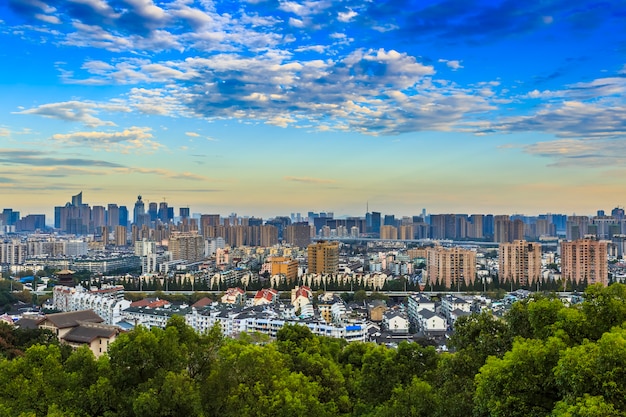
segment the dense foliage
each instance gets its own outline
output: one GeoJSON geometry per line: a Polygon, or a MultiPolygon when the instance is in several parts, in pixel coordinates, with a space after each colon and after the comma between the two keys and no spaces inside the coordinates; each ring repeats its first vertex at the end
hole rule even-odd
{"type": "Polygon", "coordinates": [[[237,340],[223,338],[217,327],[200,336],[188,327],[181,318],[173,318],[165,329],[138,329],[120,336],[111,347],[109,355],[96,359],[87,348],[71,352],[49,340],[49,335],[34,332],[23,334],[3,326],[0,331],[0,417],[64,416],[75,417],[97,416],[118,417],[145,416],[364,416],[375,417],[408,416],[498,416],[605,417],[624,415],[626,411],[626,312],[626,286],[616,284],[606,288],[592,286],[587,289],[584,303],[567,308],[556,298],[538,297],[515,304],[502,321],[485,312],[460,319],[450,343],[455,352],[439,354],[432,348],[403,342],[393,349],[368,343],[347,343],[341,340],[313,336],[306,327],[290,326],[281,329],[275,342],[245,336],[237,340]]]}

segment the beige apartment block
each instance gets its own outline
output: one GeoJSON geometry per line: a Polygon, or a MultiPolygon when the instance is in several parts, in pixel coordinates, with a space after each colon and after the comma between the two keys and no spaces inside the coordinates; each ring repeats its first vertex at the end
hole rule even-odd
{"type": "Polygon", "coordinates": [[[524,240],[516,240],[511,243],[501,243],[499,246],[499,270],[500,282],[513,282],[523,286],[532,285],[541,279],[542,258],[541,245],[537,243],[528,242],[524,240]]]}
{"type": "Polygon", "coordinates": [[[474,283],[476,272],[476,254],[474,251],[457,247],[447,248],[438,246],[427,250],[427,271],[429,281],[433,284],[438,282],[448,288],[455,289],[463,283],[468,286],[474,283]]]}
{"type": "Polygon", "coordinates": [[[561,247],[561,265],[562,279],[570,281],[577,284],[584,282],[590,285],[597,283],[604,285],[608,285],[608,245],[606,241],[600,241],[592,239],[580,239],[569,242],[562,242],[561,247]]]}

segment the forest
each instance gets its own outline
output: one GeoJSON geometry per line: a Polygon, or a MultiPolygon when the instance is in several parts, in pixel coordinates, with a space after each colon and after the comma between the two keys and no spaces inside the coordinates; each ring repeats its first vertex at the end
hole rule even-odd
{"type": "Polygon", "coordinates": [[[57,343],[54,336],[43,331],[14,329],[7,325],[0,326],[0,417],[29,417],[236,416],[365,416],[376,417],[409,416],[461,417],[503,416],[606,417],[626,415],[626,285],[616,283],[608,287],[589,286],[584,293],[584,303],[568,306],[548,293],[515,303],[502,319],[485,312],[459,319],[449,343],[450,352],[438,353],[432,345],[403,342],[394,348],[368,343],[347,343],[342,340],[313,336],[306,327],[288,326],[281,329],[275,342],[252,335],[243,335],[237,339],[225,339],[217,326],[204,334],[197,334],[178,317],[173,317],[165,329],[139,328],[121,335],[110,348],[109,354],[96,359],[86,347],[74,351],[57,343]]]}

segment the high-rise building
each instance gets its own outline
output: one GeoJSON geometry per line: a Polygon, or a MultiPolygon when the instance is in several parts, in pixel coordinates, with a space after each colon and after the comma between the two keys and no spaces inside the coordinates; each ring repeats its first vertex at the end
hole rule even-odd
{"type": "Polygon", "coordinates": [[[115,242],[115,246],[126,246],[127,244],[127,228],[124,226],[119,225],[115,227],[115,234],[114,238],[115,242]]]}
{"type": "Polygon", "coordinates": [[[168,249],[171,252],[173,260],[186,260],[192,262],[201,261],[204,257],[204,252],[205,246],[203,237],[193,230],[192,232],[174,232],[170,235],[168,249]]]}
{"type": "Polygon", "coordinates": [[[397,240],[398,238],[398,230],[395,226],[389,225],[382,225],[380,229],[380,239],[391,240],[397,240]]]}
{"type": "Polygon", "coordinates": [[[499,274],[500,282],[512,282],[522,286],[527,286],[532,285],[541,279],[542,256],[541,255],[541,245],[537,243],[532,243],[521,240],[515,240],[514,242],[508,243],[500,243],[499,248],[499,274]]]}
{"type": "Polygon", "coordinates": [[[220,224],[220,214],[202,214],[200,218],[200,222],[201,232],[204,238],[210,238],[215,237],[214,231],[214,227],[219,226],[220,224]]]}
{"type": "Polygon", "coordinates": [[[476,272],[476,254],[474,251],[457,247],[447,248],[440,246],[427,249],[427,271],[428,279],[431,284],[439,284],[451,289],[458,289],[462,283],[468,286],[474,283],[476,272]]]}
{"type": "Polygon", "coordinates": [[[583,239],[588,233],[589,222],[589,217],[585,216],[568,216],[566,222],[566,239],[572,241],[570,240],[574,240],[583,239]]]}
{"type": "Polygon", "coordinates": [[[381,213],[379,212],[372,212],[371,215],[371,232],[375,234],[379,234],[380,233],[381,221],[381,213]]]}
{"type": "Polygon", "coordinates": [[[126,226],[126,224],[120,224],[120,210],[117,204],[108,204],[107,209],[107,225],[110,230],[114,230],[115,226],[121,225],[126,226]]]}
{"type": "Polygon", "coordinates": [[[321,241],[308,245],[307,251],[308,255],[308,272],[315,274],[334,274],[338,272],[339,254],[339,242],[321,241]]]}
{"type": "Polygon", "coordinates": [[[561,242],[561,265],[562,279],[566,281],[570,281],[577,284],[584,283],[590,284],[600,283],[605,286],[608,285],[608,242],[591,239],[580,239],[569,242],[561,242]]]}
{"type": "Polygon", "coordinates": [[[300,223],[292,224],[286,227],[284,233],[284,238],[285,242],[293,246],[304,248],[310,244],[311,240],[311,228],[307,222],[302,222],[300,223]]]}
{"type": "Polygon", "coordinates": [[[181,219],[185,219],[190,217],[190,211],[189,207],[180,207],[179,210],[179,215],[181,219]]]}
{"type": "Polygon", "coordinates": [[[100,228],[106,225],[106,210],[104,206],[93,206],[91,212],[91,219],[90,230],[95,230],[100,228]]]}
{"type": "Polygon", "coordinates": [[[129,215],[128,208],[125,206],[119,206],[119,225],[125,226],[128,227],[128,223],[129,215]]]}
{"type": "Polygon", "coordinates": [[[141,195],[138,195],[137,200],[134,206],[133,215],[133,223],[139,227],[140,227],[144,224],[145,206],[141,195]]]}
{"type": "Polygon", "coordinates": [[[468,226],[467,237],[473,239],[482,239],[484,235],[483,232],[483,225],[484,215],[480,214],[472,214],[470,217],[470,223],[468,226]]]}

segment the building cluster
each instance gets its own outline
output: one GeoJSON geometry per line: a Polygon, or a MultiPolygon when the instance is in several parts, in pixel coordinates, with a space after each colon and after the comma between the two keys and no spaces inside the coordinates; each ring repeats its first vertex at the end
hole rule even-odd
{"type": "Polygon", "coordinates": [[[568,216],[560,214],[545,214],[536,216],[476,214],[427,214],[399,217],[368,211],[364,217],[335,218],[332,212],[309,212],[305,217],[299,213],[267,219],[229,215],[191,213],[188,207],[181,207],[177,212],[165,202],[147,202],[139,195],[131,211],[122,205],[91,206],[84,203],[82,191],[63,206],[55,207],[54,229],[46,228],[44,219],[35,215],[22,219],[17,211],[5,208],[0,216],[0,231],[5,235],[0,244],[0,269],[15,274],[28,270],[61,269],[107,274],[122,271],[160,276],[176,274],[182,271],[203,272],[205,281],[221,286],[245,285],[237,281],[268,279],[275,285],[300,282],[325,284],[328,276],[337,281],[338,274],[344,274],[342,279],[349,283],[366,276],[376,288],[384,275],[383,283],[401,276],[421,284],[457,290],[491,282],[496,278],[501,282],[529,288],[547,280],[561,279],[574,283],[608,283],[611,272],[607,261],[622,258],[626,249],[626,219],[622,208],[616,207],[609,215],[599,210],[596,216],[568,216]],[[367,252],[351,256],[343,252],[344,243],[367,242],[367,252]],[[497,249],[498,254],[490,259],[483,257],[491,249],[497,249]]]}
{"type": "Polygon", "coordinates": [[[320,293],[317,297],[308,286],[298,286],[291,290],[291,299],[281,299],[278,291],[272,288],[265,288],[250,294],[240,288],[227,288],[218,303],[205,298],[192,305],[172,303],[157,299],[143,299],[132,303],[124,299],[122,288],[113,286],[100,289],[58,286],[54,290],[48,307],[67,314],[87,311],[98,317],[97,323],[106,326],[116,325],[126,330],[138,325],[163,328],[173,315],[184,317],[186,323],[198,332],[205,332],[217,324],[227,337],[236,337],[243,333],[260,333],[274,338],[277,331],[287,324],[299,324],[308,327],[314,334],[345,339],[349,341],[370,341],[383,334],[393,337],[406,337],[413,334],[429,336],[445,334],[457,318],[470,313],[471,302],[457,296],[447,295],[437,302],[420,293],[411,293],[405,304],[389,305],[383,301],[374,300],[369,302],[348,303],[336,294],[331,292],[320,293]]]}

